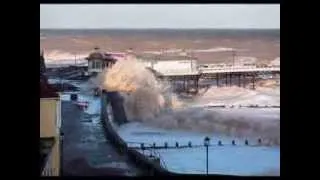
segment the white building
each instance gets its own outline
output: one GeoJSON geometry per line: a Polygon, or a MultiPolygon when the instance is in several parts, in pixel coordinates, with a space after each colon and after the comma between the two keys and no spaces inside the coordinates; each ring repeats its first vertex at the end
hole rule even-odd
{"type": "Polygon", "coordinates": [[[198,63],[196,58],[188,56],[175,56],[169,55],[165,56],[157,55],[159,56],[151,55],[139,55],[138,54],[137,59],[144,63],[146,67],[149,67],[155,70],[160,73],[165,74],[170,74],[189,73],[196,72],[198,63]]]}

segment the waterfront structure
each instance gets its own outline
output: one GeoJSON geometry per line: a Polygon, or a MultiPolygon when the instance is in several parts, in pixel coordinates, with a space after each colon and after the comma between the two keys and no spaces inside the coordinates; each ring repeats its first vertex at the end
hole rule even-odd
{"type": "Polygon", "coordinates": [[[124,54],[118,53],[108,53],[102,52],[97,46],[94,51],[95,52],[90,53],[88,57],[84,58],[87,60],[88,60],[88,74],[91,75],[95,75],[102,72],[105,68],[111,67],[115,62],[125,56],[124,54]]]}

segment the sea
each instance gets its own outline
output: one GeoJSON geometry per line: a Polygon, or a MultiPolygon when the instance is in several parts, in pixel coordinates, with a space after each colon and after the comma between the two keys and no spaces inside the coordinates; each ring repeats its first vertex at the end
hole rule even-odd
{"type": "Polygon", "coordinates": [[[179,52],[185,50],[193,51],[193,56],[197,57],[199,61],[204,63],[228,61],[232,59],[232,54],[230,50],[235,51],[239,58],[252,58],[258,61],[270,61],[280,57],[280,29],[40,29],[40,46],[45,52],[46,59],[51,61],[58,60],[74,59],[75,55],[79,58],[86,57],[96,46],[105,51],[120,52],[124,52],[129,49],[133,49],[137,53],[147,53],[160,51],[175,52],[179,52]]]}

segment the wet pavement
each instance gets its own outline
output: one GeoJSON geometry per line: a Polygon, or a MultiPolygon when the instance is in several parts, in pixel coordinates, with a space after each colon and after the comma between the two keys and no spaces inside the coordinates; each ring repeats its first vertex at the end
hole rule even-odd
{"type": "Polygon", "coordinates": [[[129,163],[128,164],[127,156],[119,154],[116,150],[105,138],[101,123],[99,114],[88,114],[70,101],[62,101],[62,132],[64,133],[62,151],[62,169],[63,175],[82,176],[96,176],[119,175],[133,176],[138,175],[139,170],[129,163]]]}

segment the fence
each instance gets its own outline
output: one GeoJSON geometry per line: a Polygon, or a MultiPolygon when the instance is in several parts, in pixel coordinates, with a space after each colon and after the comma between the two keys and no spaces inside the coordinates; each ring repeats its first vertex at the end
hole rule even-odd
{"type": "MultiPolygon", "coordinates": [[[[205,147],[205,145],[203,144],[199,144],[193,145],[191,141],[190,141],[186,144],[182,144],[178,142],[175,142],[175,145],[168,145],[168,142],[164,142],[162,146],[158,144],[158,147],[156,143],[150,144],[152,143],[138,142],[127,142],[130,148],[142,150],[148,150],[156,152],[155,150],[158,149],[172,149],[191,148],[198,148],[205,147]]],[[[259,138],[255,141],[250,141],[247,139],[240,141],[233,140],[229,142],[224,142],[221,140],[219,140],[213,143],[212,142],[207,146],[246,146],[251,147],[266,146],[270,145],[268,141],[265,141],[259,138]]]]}

